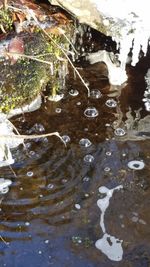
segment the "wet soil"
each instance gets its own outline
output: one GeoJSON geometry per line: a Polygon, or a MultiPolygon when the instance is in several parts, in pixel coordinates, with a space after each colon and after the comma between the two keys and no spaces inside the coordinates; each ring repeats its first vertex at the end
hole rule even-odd
{"type": "Polygon", "coordinates": [[[135,136],[124,138],[115,136],[114,130],[119,121],[119,126],[124,127],[127,117],[127,113],[130,109],[133,121],[136,117],[136,110],[140,110],[141,119],[147,116],[142,99],[145,88],[144,76],[148,67],[148,59],[143,59],[136,68],[128,68],[129,79],[124,88],[111,88],[106,77],[106,67],[100,63],[84,66],[78,63],[79,70],[85,80],[89,82],[90,89],[99,89],[102,95],[98,100],[87,96],[87,92],[85,88],[71,70],[67,78],[63,99],[58,102],[43,101],[41,108],[35,112],[21,115],[10,120],[16,127],[20,133],[29,134],[38,134],[58,131],[62,136],[66,135],[71,138],[66,147],[57,137],[44,138],[25,142],[26,149],[22,146],[12,152],[16,161],[12,166],[15,176],[9,167],[0,168],[0,176],[13,180],[9,193],[1,197],[0,222],[0,266],[17,267],[46,267],[50,266],[59,267],[115,267],[150,267],[150,230],[149,226],[150,218],[149,208],[150,204],[150,181],[149,177],[150,165],[150,142],[148,138],[140,140],[135,136]],[[110,260],[99,250],[95,246],[95,242],[103,235],[100,225],[100,211],[97,205],[97,201],[100,196],[98,190],[100,186],[105,186],[111,189],[122,184],[123,190],[114,192],[105,216],[105,225],[108,232],[122,240],[123,254],[123,261],[115,262],[110,260]],[[130,170],[127,163],[132,160],[139,160],[145,162],[145,168],[141,170],[130,170]],[[118,105],[114,108],[106,107],[106,102],[112,93],[111,89],[119,91],[113,98],[118,105]],[[100,114],[94,118],[89,118],[84,115],[84,110],[89,107],[95,107],[100,114]],[[82,147],[78,142],[83,138],[88,138],[93,144],[88,147],[82,147]],[[84,157],[90,154],[95,158],[92,162],[85,162],[84,157]],[[79,94],[75,96],[70,95],[71,89],[78,90],[79,94]]]}

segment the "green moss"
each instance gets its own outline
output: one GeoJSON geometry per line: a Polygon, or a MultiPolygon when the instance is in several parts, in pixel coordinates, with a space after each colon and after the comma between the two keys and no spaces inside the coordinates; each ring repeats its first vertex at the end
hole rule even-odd
{"type": "Polygon", "coordinates": [[[12,109],[21,107],[28,104],[35,99],[48,84],[48,88],[49,94],[54,95],[58,92],[61,87],[62,78],[62,74],[60,74],[62,69],[62,65],[65,64],[60,58],[65,57],[59,48],[62,44],[67,47],[66,40],[62,40],[62,37],[58,36],[53,37],[58,46],[49,40],[41,33],[36,33],[31,36],[24,37],[25,49],[25,55],[28,55],[29,58],[21,57],[15,64],[11,65],[9,61],[5,62],[0,62],[0,111],[7,113],[12,109]],[[43,63],[36,60],[33,60],[30,56],[40,60],[48,61],[50,64],[43,63]]]}
{"type": "Polygon", "coordinates": [[[11,12],[7,9],[2,8],[1,10],[0,8],[0,26],[1,30],[3,30],[7,31],[12,29],[12,22],[13,24],[11,12]]]}

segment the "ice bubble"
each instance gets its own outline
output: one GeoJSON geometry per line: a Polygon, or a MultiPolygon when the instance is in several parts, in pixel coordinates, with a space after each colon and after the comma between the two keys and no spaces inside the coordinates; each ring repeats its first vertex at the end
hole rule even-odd
{"type": "Polygon", "coordinates": [[[109,172],[110,170],[110,168],[109,167],[105,167],[104,170],[105,172],[109,172]]]}
{"type": "Polygon", "coordinates": [[[105,103],[105,105],[111,108],[113,108],[117,106],[117,102],[113,99],[108,99],[105,103]]]}
{"type": "Polygon", "coordinates": [[[0,178],[0,194],[5,194],[9,191],[9,187],[12,183],[12,181],[8,179],[0,178]]]}
{"type": "Polygon", "coordinates": [[[128,166],[130,169],[137,170],[142,170],[145,166],[144,162],[142,161],[134,160],[129,162],[128,161],[128,166]]]}
{"type": "Polygon", "coordinates": [[[81,102],[77,102],[76,105],[79,106],[81,105],[81,102]]]}
{"type": "Polygon", "coordinates": [[[90,154],[89,154],[84,157],[84,161],[88,163],[92,163],[94,161],[94,157],[90,154]]]}
{"type": "Polygon", "coordinates": [[[71,89],[69,92],[70,95],[73,96],[77,96],[79,94],[78,90],[74,89],[71,89]]]}
{"type": "Polygon", "coordinates": [[[83,178],[83,182],[88,182],[90,179],[90,177],[86,176],[83,178]]]}
{"type": "Polygon", "coordinates": [[[127,133],[126,132],[124,129],[120,128],[116,128],[114,132],[116,136],[123,136],[127,133]]]}
{"type": "Polygon", "coordinates": [[[33,176],[33,172],[32,171],[28,171],[30,172],[27,172],[27,176],[29,177],[32,177],[33,176]]]}
{"type": "Polygon", "coordinates": [[[36,154],[35,151],[30,151],[29,154],[30,156],[34,156],[36,154]]]}
{"type": "Polygon", "coordinates": [[[86,117],[93,118],[98,116],[99,115],[98,110],[94,107],[88,107],[84,112],[84,114],[86,117]]]}
{"type": "Polygon", "coordinates": [[[28,226],[30,225],[30,222],[25,222],[25,225],[28,226]]]}
{"type": "Polygon", "coordinates": [[[70,137],[68,135],[65,135],[61,136],[61,137],[65,143],[71,142],[70,141],[70,137]]]}
{"type": "Polygon", "coordinates": [[[75,208],[79,210],[80,208],[81,210],[81,206],[79,204],[75,204],[75,208]]]}
{"type": "Polygon", "coordinates": [[[60,108],[56,108],[55,111],[57,113],[61,113],[62,109],[60,108]]]}
{"type": "Polygon", "coordinates": [[[90,140],[86,138],[82,138],[79,142],[80,145],[84,147],[88,147],[92,145],[90,144],[92,144],[90,140]]]}
{"type": "Polygon", "coordinates": [[[40,123],[36,123],[31,129],[32,131],[32,129],[37,131],[38,132],[44,132],[45,130],[44,126],[40,123]]]}
{"type": "Polygon", "coordinates": [[[52,184],[48,184],[47,187],[49,189],[53,189],[54,187],[54,185],[52,184]]]}
{"type": "Polygon", "coordinates": [[[98,99],[102,97],[102,93],[97,89],[94,89],[90,91],[90,97],[94,99],[98,99]]]}
{"type": "Polygon", "coordinates": [[[106,154],[107,156],[111,156],[113,154],[109,151],[107,151],[106,154]]]}

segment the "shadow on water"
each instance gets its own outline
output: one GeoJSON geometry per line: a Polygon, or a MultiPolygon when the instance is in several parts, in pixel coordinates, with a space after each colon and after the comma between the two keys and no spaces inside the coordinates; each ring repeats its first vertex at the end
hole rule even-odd
{"type": "Polygon", "coordinates": [[[55,137],[26,141],[26,149],[21,146],[13,152],[16,160],[12,167],[17,177],[14,177],[8,166],[0,169],[1,177],[9,178],[13,182],[9,193],[2,197],[0,213],[0,266],[19,267],[31,267],[35,266],[46,267],[51,266],[60,267],[64,266],[79,267],[96,267],[100,266],[107,267],[115,266],[130,267],[150,267],[150,230],[149,226],[150,218],[149,208],[150,202],[150,186],[149,173],[150,145],[148,137],[148,130],[139,126],[149,114],[145,110],[142,100],[145,88],[144,76],[147,70],[147,59],[142,59],[135,69],[128,67],[129,81],[123,88],[111,88],[106,77],[106,67],[101,63],[90,65],[81,66],[81,62],[78,63],[79,71],[88,83],[91,90],[99,89],[102,95],[98,98],[87,97],[87,91],[71,70],[67,78],[64,98],[58,102],[45,101],[40,109],[32,113],[13,118],[12,121],[21,133],[30,134],[46,133],[56,131],[62,135],[66,135],[70,137],[66,147],[59,139],[55,137]],[[110,189],[115,187],[122,184],[123,190],[115,192],[110,201],[110,205],[105,215],[105,225],[107,232],[123,241],[123,260],[118,262],[109,260],[107,256],[95,247],[95,242],[103,235],[100,225],[100,211],[97,205],[97,200],[101,197],[98,190],[100,186],[105,186],[110,189]],[[134,160],[144,161],[145,165],[144,170],[133,170],[128,167],[128,162],[134,160]],[[99,115],[95,117],[87,117],[83,114],[88,107],[95,107],[99,115]],[[110,89],[121,92],[113,97],[117,106],[111,107],[107,106],[105,101],[112,99],[110,89]],[[122,136],[115,135],[115,130],[119,127],[126,130],[126,134],[122,136]],[[86,147],[79,141],[83,138],[87,138],[91,141],[91,145],[86,147]],[[72,97],[72,90],[78,90],[79,94],[72,97]],[[140,136],[140,132],[147,131],[147,136],[140,136]]]}

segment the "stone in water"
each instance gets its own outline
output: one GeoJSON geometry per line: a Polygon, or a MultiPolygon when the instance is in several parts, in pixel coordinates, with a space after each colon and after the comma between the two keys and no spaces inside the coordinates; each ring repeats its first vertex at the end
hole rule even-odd
{"type": "Polygon", "coordinates": [[[86,117],[93,118],[98,116],[99,115],[98,110],[94,107],[88,107],[84,112],[84,114],[86,117]]]}

